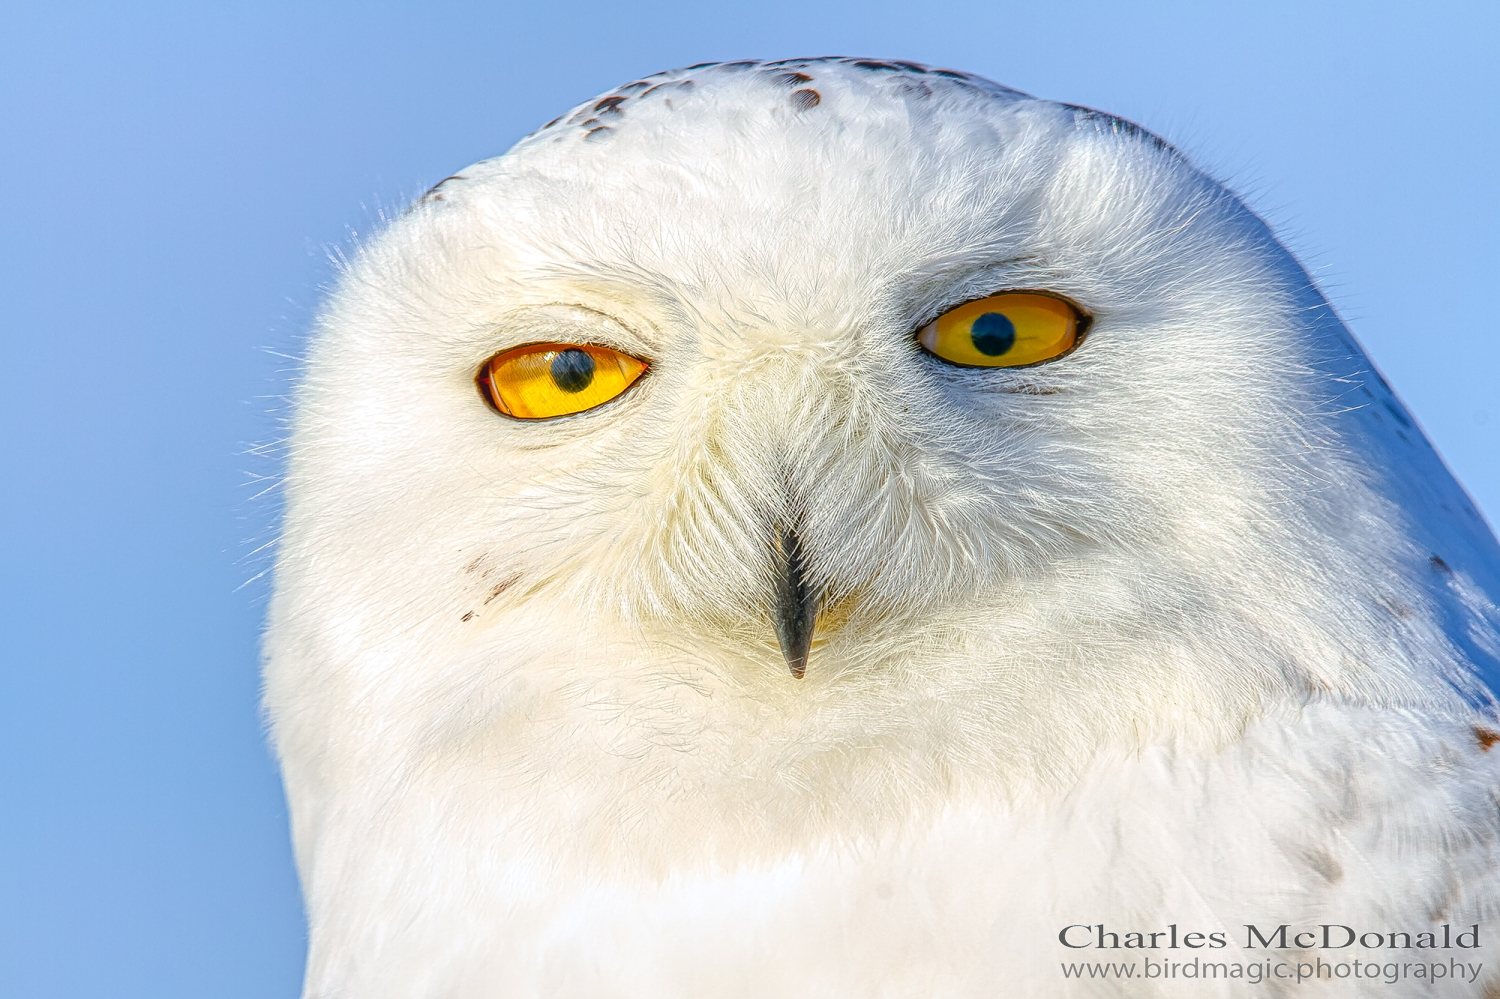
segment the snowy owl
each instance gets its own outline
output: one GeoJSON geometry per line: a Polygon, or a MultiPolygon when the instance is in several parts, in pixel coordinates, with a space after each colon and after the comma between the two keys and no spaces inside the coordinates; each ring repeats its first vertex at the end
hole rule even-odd
{"type": "Polygon", "coordinates": [[[311,925],[306,997],[900,997],[1276,995],[1483,996],[1500,988],[1500,731],[1488,687],[1500,662],[1500,551],[1480,516],[1302,269],[1246,205],[1162,140],[1123,119],[910,62],[828,58],[698,65],[624,84],[440,184],[356,254],[321,314],[297,392],[284,523],[266,639],[266,702],[284,772],[311,925]]]}

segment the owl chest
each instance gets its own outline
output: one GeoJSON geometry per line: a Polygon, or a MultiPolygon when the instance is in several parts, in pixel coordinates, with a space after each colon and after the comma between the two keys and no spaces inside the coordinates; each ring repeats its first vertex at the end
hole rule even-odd
{"type": "MultiPolygon", "coordinates": [[[[1487,789],[1499,785],[1485,753],[1442,762],[1443,740],[1430,735],[1424,755],[1395,763],[1368,758],[1357,776],[1334,751],[1258,767],[1264,751],[1299,733],[1282,728],[1251,734],[1251,744],[1208,757],[1163,748],[1101,765],[1059,801],[1021,805],[983,798],[960,801],[860,837],[823,836],[795,845],[769,839],[704,844],[702,829],[652,824],[650,815],[620,813],[622,842],[656,842],[649,856],[621,855],[580,827],[574,838],[533,813],[475,810],[467,819],[415,800],[368,820],[328,871],[341,886],[314,915],[313,963],[333,981],[372,976],[369,995],[767,995],[957,995],[1054,994],[1064,963],[1083,961],[1198,967],[1208,961],[1247,968],[1297,951],[1298,933],[1345,925],[1358,932],[1456,933],[1483,919],[1500,894],[1494,812],[1487,789]],[[1286,954],[1264,943],[1287,926],[1286,954]],[[1438,771],[1446,778],[1402,785],[1438,771]],[[434,971],[433,953],[448,955],[434,971]]],[[[1492,944],[1483,933],[1466,957],[1478,962],[1492,944]]]]}

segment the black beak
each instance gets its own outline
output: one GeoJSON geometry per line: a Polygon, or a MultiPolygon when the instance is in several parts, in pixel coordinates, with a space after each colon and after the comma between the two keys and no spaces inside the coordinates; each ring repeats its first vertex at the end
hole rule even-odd
{"type": "Polygon", "coordinates": [[[795,529],[788,527],[779,532],[776,543],[773,592],[773,620],[780,646],[793,677],[800,679],[805,673],[818,607],[818,597],[805,579],[805,568],[800,538],[795,529]]]}

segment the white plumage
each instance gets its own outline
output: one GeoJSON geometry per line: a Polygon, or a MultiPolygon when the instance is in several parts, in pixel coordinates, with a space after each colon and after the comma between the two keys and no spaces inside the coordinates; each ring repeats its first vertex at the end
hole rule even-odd
{"type": "Polygon", "coordinates": [[[307,997],[1303,995],[1286,981],[1066,978],[1068,961],[1406,961],[1406,976],[1320,981],[1316,995],[1480,995],[1500,981],[1500,759],[1483,671],[1500,665],[1500,551],[1482,520],[1309,279],[1253,213],[1160,140],[1119,119],[913,64],[831,59],[701,66],[628,84],[443,183],[358,253],[322,316],[298,393],[286,512],[267,638],[267,701],[287,783],[311,926],[307,997]],[[922,351],[913,333],[944,310],[1007,289],[1042,289],[1080,304],[1094,320],[1079,350],[1036,368],[962,369],[922,351]],[[650,362],[648,374],[617,400],[562,420],[518,421],[486,406],[474,376],[499,351],[542,342],[604,346],[650,362]],[[805,678],[791,677],[772,626],[778,525],[797,524],[808,585],[823,598],[805,678]],[[1480,929],[1475,949],[1245,949],[1245,925],[1410,933],[1480,929]],[[1101,923],[1111,932],[1222,931],[1225,948],[1072,949],[1101,923]],[[1432,963],[1460,958],[1482,970],[1432,984],[1432,963]]]}

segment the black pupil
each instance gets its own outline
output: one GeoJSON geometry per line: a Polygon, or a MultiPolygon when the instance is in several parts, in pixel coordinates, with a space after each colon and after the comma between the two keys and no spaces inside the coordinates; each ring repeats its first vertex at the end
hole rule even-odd
{"type": "Polygon", "coordinates": [[[593,379],[596,365],[594,359],[585,351],[575,348],[569,348],[558,353],[550,364],[551,376],[558,387],[565,392],[574,393],[580,392],[589,386],[593,379]]]}
{"type": "Polygon", "coordinates": [[[999,313],[985,313],[975,319],[971,327],[971,340],[976,350],[987,356],[996,357],[1004,354],[1012,348],[1015,342],[1015,326],[1009,318],[999,313]]]}

